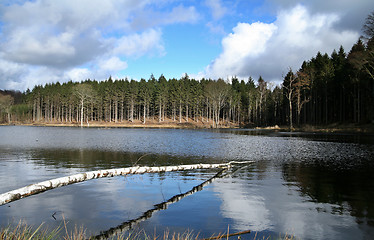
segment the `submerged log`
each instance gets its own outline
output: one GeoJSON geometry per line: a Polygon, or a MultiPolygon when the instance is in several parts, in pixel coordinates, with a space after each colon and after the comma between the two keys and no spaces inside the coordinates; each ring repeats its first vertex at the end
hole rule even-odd
{"type": "Polygon", "coordinates": [[[41,182],[24,187],[1,194],[0,195],[0,206],[32,195],[63,186],[98,178],[120,176],[124,176],[130,174],[156,173],[160,172],[179,171],[198,169],[221,168],[228,168],[235,164],[246,164],[250,163],[249,161],[241,162],[232,161],[234,162],[218,164],[200,164],[186,165],[170,166],[150,167],[146,166],[140,167],[141,166],[113,169],[92,171],[59,178],[54,179],[41,182]]]}
{"type": "Polygon", "coordinates": [[[163,210],[166,210],[170,204],[176,203],[184,198],[202,190],[205,186],[213,182],[217,178],[222,177],[227,168],[223,168],[211,178],[194,187],[190,190],[184,193],[178,194],[163,202],[155,205],[154,204],[153,208],[148,210],[141,215],[137,218],[124,222],[117,226],[106,231],[102,231],[99,235],[89,238],[91,239],[102,240],[112,238],[115,236],[120,236],[124,232],[130,229],[137,224],[148,219],[152,217],[153,213],[163,210]]]}

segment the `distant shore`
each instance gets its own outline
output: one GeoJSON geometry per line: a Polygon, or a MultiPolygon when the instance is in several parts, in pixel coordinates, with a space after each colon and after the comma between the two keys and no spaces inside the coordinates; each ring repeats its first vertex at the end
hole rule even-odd
{"type": "MultiPolygon", "coordinates": [[[[248,125],[245,126],[232,123],[219,124],[219,128],[224,129],[228,129],[243,128],[261,130],[269,130],[291,132],[309,132],[332,133],[374,133],[374,124],[365,124],[361,125],[353,124],[335,124],[315,126],[309,125],[304,125],[300,127],[296,127],[291,130],[288,126],[279,126],[277,125],[273,126],[259,127],[248,125]]],[[[178,121],[168,120],[160,122],[151,120],[145,123],[136,119],[134,122],[125,121],[121,122],[103,122],[95,121],[83,123],[83,127],[103,128],[158,128],[181,129],[213,129],[213,122],[204,122],[200,121],[196,122],[192,120],[187,122],[187,121],[180,122],[178,121]]],[[[1,125],[9,125],[32,126],[64,127],[81,127],[80,122],[73,122],[69,123],[63,122],[41,122],[30,122],[26,123],[20,122],[14,122],[10,124],[0,124],[1,125]]]]}
{"type": "Polygon", "coordinates": [[[290,127],[286,126],[280,126],[260,127],[256,127],[256,129],[269,130],[274,130],[290,132],[292,131],[295,132],[308,132],[329,133],[374,133],[374,124],[363,124],[359,125],[355,124],[339,124],[335,123],[337,124],[321,125],[316,126],[310,125],[305,125],[298,127],[294,127],[291,131],[290,127]]]}
{"type": "MultiPolygon", "coordinates": [[[[161,122],[154,120],[150,120],[145,123],[136,119],[132,122],[128,121],[108,122],[92,121],[88,122],[84,122],[82,127],[89,128],[93,127],[96,128],[169,128],[174,129],[172,128],[180,129],[178,128],[197,129],[208,129],[213,128],[213,122],[199,121],[190,120],[188,121],[182,121],[182,122],[170,120],[161,121],[161,122]]],[[[39,126],[62,127],[81,127],[80,122],[60,122],[54,121],[48,122],[41,121],[37,122],[13,122],[10,124],[0,124],[1,125],[11,125],[34,126],[39,126]]],[[[238,124],[229,123],[219,124],[219,128],[239,128],[238,124]]]]}

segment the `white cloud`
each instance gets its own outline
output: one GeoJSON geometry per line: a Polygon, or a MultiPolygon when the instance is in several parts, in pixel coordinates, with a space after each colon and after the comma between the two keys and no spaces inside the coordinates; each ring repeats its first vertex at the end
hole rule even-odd
{"type": "Polygon", "coordinates": [[[216,24],[212,22],[208,22],[206,25],[209,29],[211,33],[223,35],[227,34],[226,33],[224,29],[224,26],[220,24],[216,24]]]}
{"type": "Polygon", "coordinates": [[[163,18],[163,24],[180,23],[194,23],[198,21],[199,17],[199,15],[196,10],[194,6],[186,7],[182,6],[184,5],[180,5],[176,7],[172,9],[172,10],[168,15],[167,17],[163,18]]]}
{"type": "Polygon", "coordinates": [[[152,28],[156,26],[172,24],[179,23],[195,23],[201,18],[194,6],[186,7],[182,5],[177,5],[179,6],[174,7],[169,11],[156,11],[152,9],[144,9],[139,13],[137,17],[133,18],[131,22],[131,27],[135,29],[143,28],[152,28]]]}
{"type": "Polygon", "coordinates": [[[312,0],[314,1],[306,0],[285,0],[281,1],[277,0],[266,0],[266,4],[269,8],[284,9],[288,9],[298,4],[302,4],[308,8],[311,14],[325,13],[337,13],[342,17],[336,27],[340,29],[349,29],[353,30],[358,31],[360,30],[365,20],[365,17],[374,9],[373,0],[358,0],[354,1],[350,0],[312,0]]]}
{"type": "Polygon", "coordinates": [[[210,8],[213,19],[217,20],[223,17],[227,12],[228,11],[226,7],[223,6],[221,0],[206,0],[205,3],[209,8],[210,8]]]}
{"type": "Polygon", "coordinates": [[[308,60],[315,55],[318,51],[330,53],[341,45],[348,50],[360,35],[356,32],[348,31],[339,31],[334,28],[335,24],[339,22],[339,15],[335,14],[310,14],[306,7],[299,5],[289,10],[283,10],[278,13],[276,21],[270,24],[257,22],[252,24],[246,23],[238,23],[231,33],[222,40],[222,46],[223,50],[220,56],[211,63],[205,70],[206,76],[216,78],[220,77],[224,78],[235,75],[244,78],[250,76],[257,77],[261,75],[267,80],[272,81],[281,79],[283,73],[286,72],[288,67],[295,69],[299,68],[304,60],[308,60]]]}
{"type": "Polygon", "coordinates": [[[88,79],[91,79],[93,75],[91,71],[87,68],[74,68],[70,70],[65,72],[64,74],[64,78],[71,80],[75,82],[77,82],[88,79]]]}
{"type": "Polygon", "coordinates": [[[159,55],[164,55],[165,51],[162,40],[162,34],[161,30],[150,29],[140,34],[134,34],[123,37],[115,41],[116,46],[112,53],[128,57],[139,57],[144,55],[148,53],[152,53],[156,52],[158,56],[159,55]]]}
{"type": "Polygon", "coordinates": [[[238,73],[243,71],[247,64],[248,58],[254,59],[265,52],[268,41],[275,32],[277,28],[274,24],[267,24],[258,22],[252,24],[240,23],[233,29],[233,33],[231,33],[222,40],[223,53],[207,68],[207,74],[214,78],[225,77],[233,75],[239,75],[238,73]]]}
{"type": "Polygon", "coordinates": [[[128,65],[127,64],[125,61],[123,61],[117,57],[112,57],[108,59],[100,61],[98,65],[99,65],[101,70],[110,71],[114,71],[114,72],[126,69],[128,65]]]}

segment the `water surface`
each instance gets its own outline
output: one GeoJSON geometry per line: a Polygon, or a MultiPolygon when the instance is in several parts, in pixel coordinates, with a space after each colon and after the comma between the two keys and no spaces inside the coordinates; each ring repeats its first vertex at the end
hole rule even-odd
{"type": "MultiPolygon", "coordinates": [[[[374,234],[374,149],[374,136],[353,134],[316,134],[247,130],[193,130],[171,129],[114,129],[2,126],[0,130],[0,193],[45,180],[92,170],[132,166],[142,156],[138,164],[156,166],[201,163],[219,163],[235,160],[256,162],[247,165],[216,180],[201,191],[189,196],[161,211],[153,213],[152,217],[133,227],[162,234],[166,229],[183,233],[188,228],[203,237],[208,237],[215,233],[224,232],[229,226],[230,232],[249,230],[257,232],[257,237],[290,234],[303,239],[371,239],[374,234]]],[[[60,225],[64,217],[68,222],[68,227],[73,229],[75,225],[84,225],[89,235],[96,235],[140,216],[154,205],[164,201],[177,194],[185,192],[213,176],[218,170],[207,170],[136,175],[93,180],[56,189],[20,200],[0,207],[0,225],[16,224],[21,219],[31,225],[37,226],[43,222],[52,228],[60,225]]]]}

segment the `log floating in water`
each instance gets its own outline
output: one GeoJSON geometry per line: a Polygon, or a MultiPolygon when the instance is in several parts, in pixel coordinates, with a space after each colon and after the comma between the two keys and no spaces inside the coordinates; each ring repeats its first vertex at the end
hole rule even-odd
{"type": "Polygon", "coordinates": [[[0,195],[0,206],[32,195],[63,186],[98,178],[120,176],[131,174],[155,173],[160,172],[178,171],[198,169],[221,168],[228,168],[234,164],[245,164],[252,163],[249,161],[243,162],[239,162],[233,161],[233,162],[218,164],[200,164],[186,165],[170,166],[150,167],[146,166],[140,167],[133,167],[113,169],[92,171],[73,175],[54,179],[37,183],[1,194],[0,195]]]}

